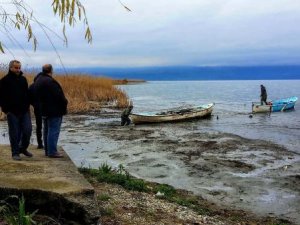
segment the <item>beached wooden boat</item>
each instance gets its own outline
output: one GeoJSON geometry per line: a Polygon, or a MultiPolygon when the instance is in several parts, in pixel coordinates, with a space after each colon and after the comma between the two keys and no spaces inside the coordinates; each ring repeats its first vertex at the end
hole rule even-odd
{"type": "Polygon", "coordinates": [[[273,101],[272,101],[267,105],[261,105],[261,103],[256,102],[258,103],[253,102],[252,105],[252,111],[253,113],[268,112],[277,112],[289,110],[294,109],[296,102],[299,99],[296,97],[291,97],[289,98],[281,99],[273,101]]]}
{"type": "Polygon", "coordinates": [[[210,116],[213,110],[214,103],[209,103],[211,104],[207,104],[199,106],[186,108],[182,108],[177,110],[169,110],[164,112],[154,113],[148,113],[132,114],[131,113],[130,118],[133,124],[151,123],[172,122],[173,122],[205,117],[210,116]]]}

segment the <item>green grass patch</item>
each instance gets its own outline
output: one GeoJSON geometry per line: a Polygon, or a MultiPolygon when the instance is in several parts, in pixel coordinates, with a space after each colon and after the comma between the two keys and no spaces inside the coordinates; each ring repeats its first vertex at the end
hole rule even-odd
{"type": "Polygon", "coordinates": [[[37,224],[33,219],[38,210],[37,210],[32,213],[30,213],[26,212],[25,207],[25,200],[23,196],[20,198],[17,196],[10,196],[7,198],[14,198],[18,200],[18,207],[13,206],[13,205],[8,203],[7,200],[1,200],[0,203],[0,218],[10,225],[30,225],[37,224]]]}
{"type": "Polygon", "coordinates": [[[109,208],[101,208],[100,210],[100,214],[103,216],[109,216],[110,217],[114,215],[114,210],[112,208],[108,207],[109,208]]]}
{"type": "Polygon", "coordinates": [[[90,176],[92,176],[97,179],[98,182],[103,182],[116,184],[120,185],[126,189],[129,190],[144,192],[148,192],[149,191],[147,187],[145,182],[141,179],[133,178],[135,177],[130,176],[128,172],[124,170],[124,168],[121,164],[118,169],[114,169],[110,166],[105,163],[104,163],[97,169],[84,168],[80,168],[79,171],[90,176]]]}
{"type": "Polygon", "coordinates": [[[153,189],[155,193],[158,193],[159,192],[163,194],[166,198],[170,198],[174,197],[176,193],[176,189],[173,187],[169,185],[165,184],[160,184],[158,185],[153,189]]]}
{"type": "Polygon", "coordinates": [[[108,195],[106,194],[99,194],[101,195],[97,196],[97,199],[101,201],[108,201],[112,198],[108,195]]]}

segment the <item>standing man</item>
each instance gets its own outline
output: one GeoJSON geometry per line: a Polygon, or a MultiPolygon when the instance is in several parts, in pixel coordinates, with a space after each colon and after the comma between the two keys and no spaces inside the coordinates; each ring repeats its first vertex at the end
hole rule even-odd
{"type": "Polygon", "coordinates": [[[21,153],[28,157],[32,157],[33,156],[27,149],[30,143],[30,140],[32,129],[31,119],[29,111],[30,102],[29,100],[28,83],[21,70],[21,63],[16,60],[12,60],[9,64],[9,69],[8,74],[3,77],[0,82],[0,103],[3,111],[7,116],[8,129],[12,155],[13,160],[21,160],[20,155],[21,153]]]}
{"type": "Polygon", "coordinates": [[[42,138],[42,116],[40,111],[40,107],[35,93],[35,81],[39,78],[42,73],[39,73],[34,79],[33,83],[29,86],[30,102],[34,109],[34,112],[36,124],[36,135],[38,147],[36,148],[41,149],[43,149],[44,148],[42,138]]]}
{"type": "Polygon", "coordinates": [[[39,77],[35,82],[35,96],[40,106],[40,110],[43,120],[43,133],[44,143],[45,155],[52,158],[59,158],[63,157],[57,150],[57,146],[63,115],[67,114],[67,106],[68,102],[59,83],[52,77],[53,73],[53,68],[51,64],[47,64],[42,67],[42,72],[39,77]]]}
{"type": "Polygon", "coordinates": [[[263,86],[265,85],[260,85],[261,89],[261,93],[260,98],[261,96],[261,104],[262,106],[264,102],[267,106],[267,92],[265,87],[263,86]]]}

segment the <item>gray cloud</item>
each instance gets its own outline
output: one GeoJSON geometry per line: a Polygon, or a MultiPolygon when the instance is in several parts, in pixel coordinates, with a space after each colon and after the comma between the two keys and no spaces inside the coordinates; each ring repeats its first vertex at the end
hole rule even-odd
{"type": "MultiPolygon", "coordinates": [[[[88,0],[85,4],[93,34],[93,45],[88,45],[84,40],[83,28],[79,22],[76,28],[68,28],[67,32],[69,41],[68,48],[63,47],[62,42],[52,34],[51,37],[63,61],[66,66],[141,66],[164,65],[232,65],[299,64],[298,60],[300,55],[300,29],[298,25],[300,21],[300,1],[288,0],[247,0],[243,1],[237,0],[172,0],[151,1],[145,0],[135,1],[131,0],[123,1],[133,12],[128,12],[116,1],[106,1],[88,0]]],[[[59,61],[50,44],[40,30],[36,28],[39,35],[39,47],[37,52],[33,53],[30,46],[26,45],[26,39],[19,34],[15,36],[28,50],[29,57],[21,51],[18,46],[8,45],[15,56],[30,65],[39,65],[48,62],[59,65],[59,61]]],[[[42,22],[53,29],[56,33],[61,33],[61,26],[58,18],[53,18],[52,11],[41,5],[39,0],[32,0],[33,8],[42,22]]],[[[0,55],[0,61],[7,61],[7,55],[0,55]]]]}

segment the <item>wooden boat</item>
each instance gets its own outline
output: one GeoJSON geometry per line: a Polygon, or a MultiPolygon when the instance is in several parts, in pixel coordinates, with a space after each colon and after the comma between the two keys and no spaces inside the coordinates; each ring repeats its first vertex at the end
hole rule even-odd
{"type": "Polygon", "coordinates": [[[130,118],[133,124],[151,123],[172,122],[173,122],[205,117],[210,116],[213,110],[214,103],[209,103],[211,104],[206,104],[199,106],[186,108],[182,108],[177,110],[169,110],[164,112],[154,113],[148,113],[132,114],[131,113],[130,118]]]}
{"type": "Polygon", "coordinates": [[[252,111],[253,113],[268,112],[277,112],[289,110],[294,109],[295,104],[298,99],[297,97],[291,97],[289,98],[281,99],[273,101],[266,105],[261,105],[261,103],[256,102],[258,103],[253,102],[252,105],[252,111]]]}

